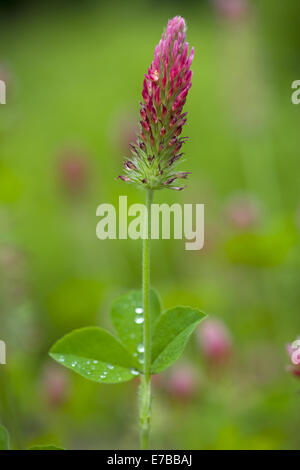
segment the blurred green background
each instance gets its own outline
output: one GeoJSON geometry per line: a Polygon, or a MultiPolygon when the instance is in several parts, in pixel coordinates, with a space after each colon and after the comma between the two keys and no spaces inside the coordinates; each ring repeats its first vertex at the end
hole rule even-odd
{"type": "Polygon", "coordinates": [[[184,134],[191,137],[185,147],[187,160],[181,169],[193,171],[187,189],[180,193],[168,191],[156,193],[156,202],[205,203],[205,248],[199,252],[185,251],[183,241],[153,241],[152,282],[161,295],[164,308],[183,303],[201,308],[222,323],[230,339],[230,354],[219,361],[208,360],[201,346],[201,330],[195,333],[181,361],[154,383],[152,448],[211,449],[300,449],[300,383],[285,370],[289,361],[284,346],[300,333],[299,246],[300,213],[299,180],[299,142],[300,106],[291,105],[291,83],[300,77],[300,4],[298,0],[149,1],[26,2],[0,1],[0,77],[7,83],[7,105],[0,105],[0,338],[7,343],[7,365],[0,365],[0,421],[9,429],[15,449],[48,442],[68,448],[137,448],[137,381],[122,385],[97,385],[59,367],[47,355],[52,342],[73,328],[97,324],[111,329],[108,309],[113,298],[131,288],[141,286],[141,241],[96,239],[96,207],[103,202],[117,203],[119,195],[128,195],[129,203],[143,202],[144,194],[116,179],[135,134],[143,76],[151,62],[154,49],[169,18],[180,14],[188,23],[188,42],[195,47],[193,85],[186,104],[189,117],[184,134]]]}

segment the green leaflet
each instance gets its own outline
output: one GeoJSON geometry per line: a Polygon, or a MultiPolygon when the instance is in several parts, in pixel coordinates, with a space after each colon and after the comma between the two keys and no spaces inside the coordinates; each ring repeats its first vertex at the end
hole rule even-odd
{"type": "MultiPolygon", "coordinates": [[[[143,350],[142,346],[143,340],[143,311],[142,290],[135,290],[123,295],[114,301],[111,308],[111,319],[119,337],[128,350],[130,352],[136,357],[142,357],[143,350]]],[[[150,290],[150,312],[152,325],[154,325],[161,312],[161,305],[160,300],[157,294],[154,290],[150,290]]]]}
{"type": "Polygon", "coordinates": [[[61,364],[90,380],[105,383],[118,383],[130,380],[138,374],[138,369],[139,365],[137,361],[124,347],[115,337],[103,329],[95,327],[89,327],[74,331],[60,339],[50,350],[50,356],[61,364]]]}
{"type": "Polygon", "coordinates": [[[161,315],[157,321],[155,327],[153,334],[152,353],[152,373],[155,374],[163,371],[179,358],[191,334],[200,321],[205,318],[206,315],[201,311],[188,307],[175,307],[175,308],[168,310],[161,315]]]}

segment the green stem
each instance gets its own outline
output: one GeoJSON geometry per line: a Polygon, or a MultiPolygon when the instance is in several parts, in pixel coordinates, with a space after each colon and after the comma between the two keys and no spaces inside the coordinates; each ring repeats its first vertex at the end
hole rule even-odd
{"type": "Polygon", "coordinates": [[[151,228],[151,206],[153,199],[153,190],[147,190],[146,202],[147,212],[147,235],[143,241],[143,299],[144,321],[143,339],[144,349],[144,364],[143,375],[141,383],[140,412],[140,444],[142,450],[148,449],[149,443],[150,424],[151,412],[151,332],[150,309],[150,250],[151,228]]]}

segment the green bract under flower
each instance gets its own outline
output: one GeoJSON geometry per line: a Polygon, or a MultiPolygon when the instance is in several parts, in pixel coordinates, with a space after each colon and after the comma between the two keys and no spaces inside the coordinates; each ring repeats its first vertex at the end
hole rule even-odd
{"type": "Polygon", "coordinates": [[[161,189],[166,188],[178,190],[185,188],[176,182],[180,179],[186,179],[189,172],[177,171],[177,166],[183,159],[182,146],[188,137],[180,137],[182,129],[186,122],[186,113],[182,112],[191,83],[192,73],[190,69],[194,53],[193,47],[188,55],[188,44],[185,38],[186,25],[182,17],[176,17],[168,22],[167,29],[159,43],[155,48],[154,59],[144,79],[140,112],[140,131],[136,143],[131,145],[132,157],[124,161],[125,174],[118,177],[123,181],[136,184],[146,189],[161,189]]]}

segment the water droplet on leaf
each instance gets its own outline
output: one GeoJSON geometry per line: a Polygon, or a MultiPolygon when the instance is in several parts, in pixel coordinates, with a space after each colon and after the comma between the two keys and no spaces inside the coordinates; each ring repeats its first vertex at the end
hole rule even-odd
{"type": "Polygon", "coordinates": [[[138,314],[142,314],[144,312],[143,308],[139,307],[138,306],[135,310],[136,313],[138,314]]]}
{"type": "Polygon", "coordinates": [[[142,324],[144,322],[144,318],[142,317],[136,317],[135,319],[135,323],[138,324],[142,324]]]}

